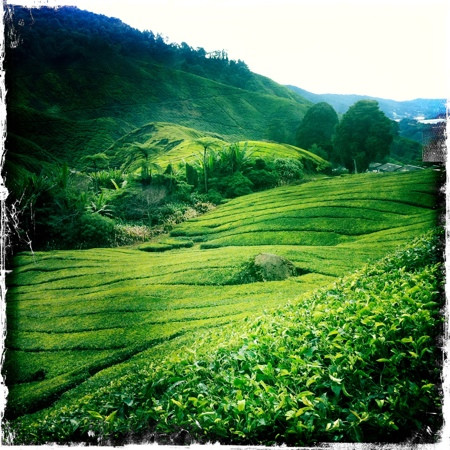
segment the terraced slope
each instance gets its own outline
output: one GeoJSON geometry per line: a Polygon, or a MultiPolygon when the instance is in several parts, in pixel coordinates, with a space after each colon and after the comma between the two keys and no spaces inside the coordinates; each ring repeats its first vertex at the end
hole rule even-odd
{"type": "MultiPolygon", "coordinates": [[[[301,186],[288,186],[231,201],[219,209],[180,225],[171,234],[175,236],[186,236],[201,243],[201,249],[233,246],[288,245],[321,247],[330,258],[335,249],[322,248],[339,245],[339,254],[343,249],[359,247],[362,242],[366,245],[383,242],[383,246],[402,237],[406,237],[427,227],[429,222],[436,218],[436,189],[432,182],[436,176],[433,172],[423,171],[415,174],[396,174],[392,175],[370,174],[346,178],[335,178],[301,186]]],[[[308,249],[308,253],[315,253],[316,249],[308,249]]]]}
{"type": "Polygon", "coordinates": [[[104,151],[124,134],[151,121],[173,122],[238,139],[270,139],[293,143],[298,125],[311,103],[288,89],[262,76],[253,73],[243,64],[212,58],[197,53],[184,44],[185,52],[177,44],[168,44],[150,32],[140,32],[115,19],[79,10],[72,7],[30,9],[9,5],[5,22],[7,40],[5,60],[8,91],[8,133],[13,133],[16,137],[8,143],[8,151],[18,158],[28,154],[30,145],[36,150],[36,159],[45,161],[45,151],[71,166],[81,166],[83,156],[104,151]]]}
{"type": "MultiPolygon", "coordinates": [[[[217,151],[229,146],[230,142],[218,134],[204,132],[167,122],[151,122],[125,135],[114,143],[107,151],[111,164],[118,167],[123,163],[130,146],[137,143],[154,151],[156,161],[163,169],[170,163],[175,166],[182,161],[192,162],[198,159],[204,151],[204,143],[207,143],[210,150],[217,151]]],[[[250,140],[246,142],[249,153],[254,157],[273,158],[291,158],[304,160],[306,165],[321,169],[326,167],[328,163],[315,154],[292,145],[250,140]]],[[[245,141],[237,143],[243,147],[245,141]]]]}
{"type": "Polygon", "coordinates": [[[7,412],[11,418],[38,410],[52,403],[67,391],[54,408],[92,396],[109,383],[119,383],[123,374],[145,367],[151,362],[163,364],[161,357],[175,357],[182,347],[203,347],[206,334],[224,333],[226,342],[226,326],[237,327],[242,321],[279,306],[360,267],[364,263],[376,259],[436,225],[438,216],[436,197],[438,174],[429,170],[415,173],[387,175],[370,174],[326,180],[281,188],[236,199],[206,215],[179,226],[172,233],[177,236],[190,236],[198,243],[192,247],[167,251],[163,253],[146,253],[134,248],[47,252],[17,256],[13,273],[9,281],[7,355],[5,366],[10,392],[7,412]],[[294,261],[301,275],[283,281],[238,284],[245,262],[262,252],[274,253],[294,261]]]}

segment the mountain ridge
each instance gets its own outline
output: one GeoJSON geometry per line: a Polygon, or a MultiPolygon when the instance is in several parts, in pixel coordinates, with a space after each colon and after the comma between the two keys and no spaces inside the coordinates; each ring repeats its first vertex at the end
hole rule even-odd
{"type": "Polygon", "coordinates": [[[445,114],[446,108],[446,99],[438,99],[418,98],[410,100],[401,101],[366,95],[350,94],[335,94],[331,93],[319,94],[314,93],[293,85],[286,85],[288,88],[314,103],[325,102],[329,103],[335,109],[338,114],[344,114],[351,105],[360,100],[376,100],[379,104],[380,108],[390,119],[397,120],[407,118],[415,118],[422,115],[426,118],[434,118],[441,114],[445,114]]]}

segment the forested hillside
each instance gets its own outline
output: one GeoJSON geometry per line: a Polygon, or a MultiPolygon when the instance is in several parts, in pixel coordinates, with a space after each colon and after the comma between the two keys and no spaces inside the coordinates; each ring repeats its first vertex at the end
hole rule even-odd
{"type": "Polygon", "coordinates": [[[150,121],[174,122],[201,130],[214,132],[238,139],[269,139],[293,143],[296,128],[310,103],[286,88],[250,71],[243,61],[231,61],[223,51],[207,54],[203,48],[194,49],[185,44],[172,44],[150,31],[140,32],[117,20],[79,10],[72,7],[28,9],[17,7],[10,7],[6,22],[6,62],[8,97],[8,149],[13,158],[32,166],[34,162],[28,158],[50,159],[48,153],[73,165],[83,154],[102,152],[122,135],[150,121]]]}

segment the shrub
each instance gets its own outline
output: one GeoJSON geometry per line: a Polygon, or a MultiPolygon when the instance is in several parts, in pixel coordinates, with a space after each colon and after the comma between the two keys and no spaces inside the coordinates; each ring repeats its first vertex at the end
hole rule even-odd
{"type": "Polygon", "coordinates": [[[255,190],[262,190],[271,188],[277,186],[278,180],[275,174],[267,170],[263,169],[255,169],[246,174],[248,178],[253,184],[255,190]]]}
{"type": "Polygon", "coordinates": [[[138,247],[139,250],[149,252],[162,252],[174,249],[185,248],[191,248],[195,243],[191,240],[184,240],[172,239],[168,238],[159,242],[146,243],[138,247]]]}
{"type": "Polygon", "coordinates": [[[197,187],[199,183],[199,179],[197,170],[191,165],[187,162],[185,166],[186,174],[186,180],[188,184],[194,187],[197,187]]]}
{"type": "Polygon", "coordinates": [[[303,165],[301,161],[292,159],[283,158],[279,158],[274,161],[276,173],[278,174],[279,184],[287,184],[299,180],[303,177],[303,165]]]}
{"type": "Polygon", "coordinates": [[[230,198],[234,198],[239,196],[246,195],[252,193],[253,183],[245,176],[241,172],[237,172],[229,176],[223,178],[224,191],[225,197],[230,198]]]}
{"type": "Polygon", "coordinates": [[[218,205],[222,203],[223,201],[223,197],[216,189],[212,188],[213,189],[209,189],[208,193],[206,195],[206,199],[213,204],[218,205]]]}
{"type": "Polygon", "coordinates": [[[115,229],[115,244],[118,246],[125,245],[129,245],[133,244],[137,242],[142,242],[147,240],[155,234],[155,230],[145,225],[116,224],[115,229]]]}
{"type": "Polygon", "coordinates": [[[210,191],[215,190],[227,198],[233,198],[254,192],[252,190],[253,184],[247,177],[240,172],[236,172],[231,175],[228,175],[223,177],[211,178],[209,182],[210,187],[210,191]]]}
{"type": "Polygon", "coordinates": [[[169,238],[164,240],[160,242],[165,245],[170,245],[173,249],[182,248],[189,248],[193,246],[195,243],[191,240],[173,239],[169,238]]]}
{"type": "Polygon", "coordinates": [[[274,254],[262,253],[248,261],[241,266],[234,278],[230,280],[229,284],[242,284],[265,281],[283,280],[300,273],[299,269],[290,261],[283,257],[274,254]]]}
{"type": "Polygon", "coordinates": [[[91,214],[86,213],[81,216],[78,223],[78,239],[79,247],[83,248],[98,247],[107,247],[113,245],[115,241],[115,224],[113,220],[95,213],[91,214]]]}

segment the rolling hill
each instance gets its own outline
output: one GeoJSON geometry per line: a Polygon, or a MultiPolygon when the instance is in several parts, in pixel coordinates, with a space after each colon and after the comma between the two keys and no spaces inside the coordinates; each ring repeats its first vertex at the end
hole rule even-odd
{"type": "Polygon", "coordinates": [[[7,45],[5,63],[6,70],[9,148],[10,154],[27,155],[30,144],[74,166],[83,155],[102,152],[123,135],[152,121],[170,122],[222,135],[235,140],[248,139],[271,139],[283,142],[293,142],[295,131],[310,103],[288,89],[250,71],[243,62],[230,61],[223,52],[210,56],[202,49],[193,49],[186,45],[167,44],[161,37],[149,32],[140,32],[117,20],[79,10],[71,7],[28,9],[9,5],[6,23],[7,45]]]}
{"type": "Polygon", "coordinates": [[[109,159],[111,166],[120,167],[130,146],[137,144],[149,149],[153,149],[155,153],[154,160],[164,169],[169,163],[175,166],[184,161],[192,163],[197,160],[204,150],[203,143],[207,142],[210,148],[217,151],[228,147],[232,144],[247,146],[250,155],[254,158],[288,158],[297,159],[303,162],[305,166],[309,166],[313,169],[319,171],[327,167],[328,163],[313,153],[288,144],[283,144],[272,142],[248,140],[235,143],[227,141],[221,136],[215,133],[201,132],[197,130],[171,123],[157,122],[152,122],[134,130],[121,137],[110,147],[105,152],[109,159]]]}
{"type": "Polygon", "coordinates": [[[395,249],[436,226],[439,217],[436,203],[437,175],[433,170],[413,173],[385,175],[370,174],[324,180],[280,188],[235,199],[203,216],[180,225],[172,231],[172,241],[192,241],[190,248],[173,248],[161,253],[145,253],[136,248],[22,253],[16,257],[14,270],[9,280],[7,356],[5,368],[10,392],[7,411],[9,417],[23,416],[17,426],[45,427],[44,417],[50,412],[59,416],[69,408],[88,408],[106,393],[121,390],[130,370],[137,373],[152,364],[161,365],[161,354],[172,360],[183,345],[194,346],[200,352],[216,348],[208,346],[208,329],[222,336],[219,342],[226,342],[230,328],[240,327],[249,319],[276,309],[321,286],[326,285],[395,249]],[[247,283],[242,277],[250,260],[260,253],[271,253],[290,259],[297,269],[297,275],[282,281],[247,283]],[[41,409],[36,415],[26,415],[41,409]]]}

